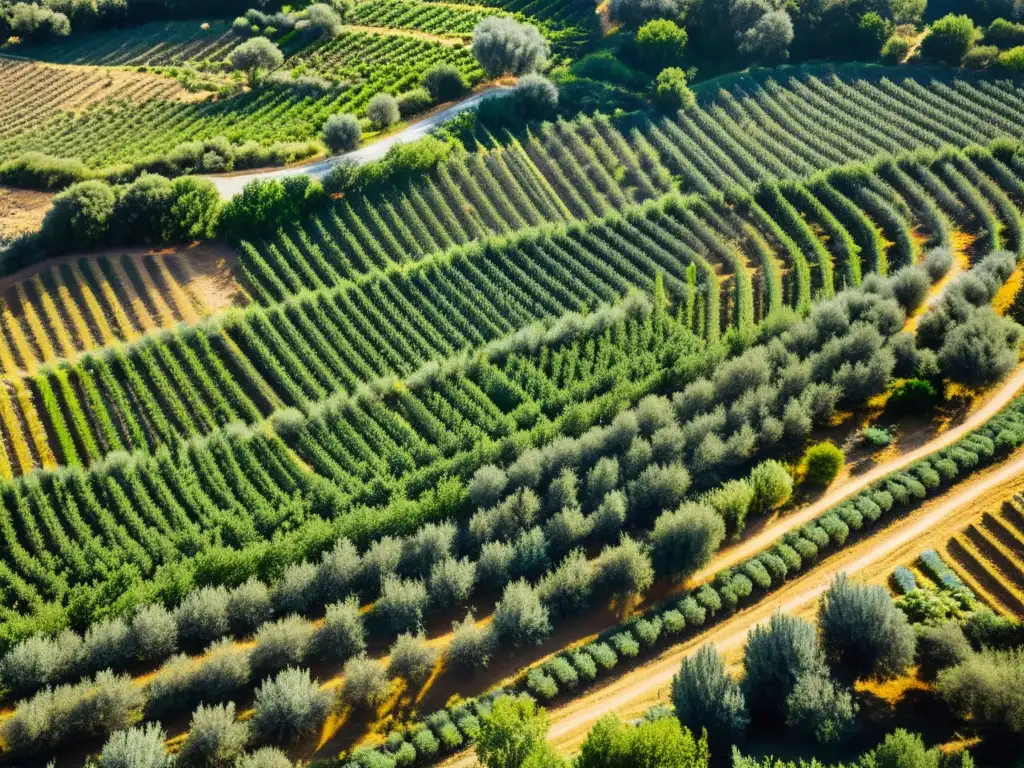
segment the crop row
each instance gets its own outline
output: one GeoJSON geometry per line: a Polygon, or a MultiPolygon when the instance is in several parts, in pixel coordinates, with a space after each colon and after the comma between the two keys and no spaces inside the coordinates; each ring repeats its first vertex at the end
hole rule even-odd
{"type": "Polygon", "coordinates": [[[170,66],[191,64],[206,60],[222,60],[244,38],[232,33],[228,22],[211,22],[203,26],[197,21],[154,22],[120,29],[110,29],[94,33],[77,33],[72,37],[55,42],[33,45],[18,52],[35,60],[66,64],[104,66],[170,66]]]}
{"type": "Polygon", "coordinates": [[[193,323],[207,310],[197,307],[198,300],[186,290],[189,276],[187,261],[168,257],[146,256],[135,258],[126,255],[85,258],[47,268],[13,286],[0,300],[0,316],[4,321],[0,344],[0,373],[6,376],[36,372],[40,365],[63,360],[74,360],[81,352],[134,339],[157,328],[170,328],[182,321],[193,323]]]}
{"type": "MultiPolygon", "coordinates": [[[[0,147],[32,137],[48,124],[60,120],[62,115],[69,115],[71,110],[83,108],[96,101],[117,101],[129,104],[142,104],[153,101],[175,103],[184,93],[177,83],[166,78],[140,73],[118,73],[116,80],[105,70],[91,69],[67,69],[0,58],[0,77],[6,97],[0,107],[0,147]]],[[[6,151],[1,157],[8,158],[6,151]]]]}
{"type": "MultiPolygon", "coordinates": [[[[283,291],[317,287],[371,268],[445,249],[451,245],[536,224],[538,220],[587,219],[620,210],[624,205],[657,198],[677,184],[682,191],[712,196],[739,186],[753,192],[762,181],[804,179],[825,168],[919,148],[986,143],[999,136],[1017,136],[1021,130],[1020,113],[1005,109],[1005,103],[1024,105],[1014,85],[980,80],[924,81],[907,78],[898,87],[883,79],[823,79],[806,74],[782,86],[769,79],[755,89],[749,84],[721,90],[706,106],[681,118],[640,118],[617,121],[598,116],[546,124],[517,139],[507,135],[482,154],[455,158],[423,178],[335,204],[333,212],[316,213],[301,229],[335,265],[315,281],[299,276],[298,285],[285,277],[261,298],[266,301],[280,300],[283,291]],[[956,131],[923,115],[920,122],[880,118],[856,99],[867,87],[881,94],[896,86],[907,100],[936,105],[958,116],[961,127],[956,131]],[[325,221],[340,220],[346,224],[335,232],[324,232],[325,221]]],[[[900,249],[896,257],[905,259],[912,246],[907,230],[899,225],[900,210],[877,184],[862,192],[856,183],[844,189],[900,249]]],[[[1006,159],[1019,177],[1024,160],[1012,153],[1006,159]]],[[[864,253],[878,269],[880,241],[864,253]]],[[[816,278],[827,292],[833,278],[825,268],[816,278]]],[[[813,263],[821,260],[820,246],[814,255],[807,242],[804,255],[813,263]]],[[[256,285],[274,283],[263,273],[250,275],[256,285]]],[[[855,280],[859,265],[850,261],[845,277],[855,280]]],[[[863,229],[863,222],[846,221],[852,233],[863,229]]],[[[958,206],[959,219],[972,213],[958,206]]],[[[828,194],[841,209],[849,207],[828,194]]]]}
{"type": "MultiPolygon", "coordinates": [[[[90,463],[111,450],[147,449],[211,431],[238,418],[250,423],[285,405],[307,409],[338,391],[351,392],[380,376],[407,376],[428,361],[472,349],[537,321],[613,301],[632,289],[649,290],[659,272],[692,331],[711,340],[730,327],[747,328],[766,313],[784,304],[807,307],[813,294],[829,296],[837,286],[856,284],[862,272],[910,263],[915,256],[907,232],[916,228],[939,244],[948,239],[946,215],[924,191],[908,203],[896,188],[871,175],[863,185],[849,173],[806,185],[764,186],[755,198],[744,198],[734,207],[672,197],[619,216],[556,229],[541,228],[456,249],[445,258],[422,260],[407,271],[383,270],[388,256],[362,219],[325,216],[315,243],[301,230],[279,234],[263,253],[242,243],[242,265],[255,287],[262,275],[278,300],[309,288],[317,289],[276,305],[226,315],[211,327],[169,334],[77,363],[68,370],[69,385],[42,402],[42,417],[57,440],[53,450],[67,463],[90,463]],[[360,270],[345,271],[334,237],[378,249],[373,259],[364,250],[360,270]],[[863,187],[869,191],[865,212],[840,190],[863,187]],[[761,263],[754,268],[739,255],[747,244],[761,263]],[[909,247],[882,249],[876,220],[888,241],[909,247]],[[343,281],[366,270],[367,276],[354,284],[343,281]],[[815,254],[809,265],[803,253],[815,254]],[[923,206],[932,212],[914,215],[923,206]]],[[[987,197],[968,185],[954,193],[940,178],[947,168],[965,167],[988,179],[966,156],[953,155],[894,164],[893,179],[920,173],[945,197],[963,209],[962,227],[996,226],[992,247],[1021,248],[1016,208],[999,186],[989,180],[987,197]]],[[[59,390],[49,375],[31,379],[35,388],[59,390]]],[[[1011,181],[1016,177],[993,157],[985,155],[1011,181]]]]}
{"type": "MultiPolygon", "coordinates": [[[[10,95],[17,103],[13,118],[0,129],[0,158],[10,158],[32,150],[63,157],[76,157],[93,167],[135,161],[151,155],[166,152],[184,141],[222,136],[239,143],[252,139],[264,143],[316,138],[329,114],[360,111],[374,94],[386,90],[398,92],[417,86],[424,70],[439,62],[453,63],[473,82],[483,76],[468,49],[405,36],[349,32],[318,46],[309,48],[286,60],[285,67],[305,66],[340,78],[344,82],[322,94],[312,96],[298,88],[270,87],[227,97],[185,102],[154,93],[146,100],[120,98],[119,92],[101,96],[80,111],[59,109],[61,102],[53,97],[66,90],[64,71],[50,68],[52,74],[22,100],[21,87],[11,86],[10,95]],[[34,116],[28,107],[35,102],[48,107],[34,116]]],[[[165,84],[170,97],[181,89],[170,79],[138,74],[165,84]]],[[[4,63],[5,68],[42,66],[4,63]]]]}
{"type": "MultiPolygon", "coordinates": [[[[89,557],[75,555],[99,545],[96,536],[113,536],[113,545],[100,547],[146,576],[169,557],[223,543],[238,547],[256,544],[285,520],[302,531],[292,552],[322,545],[324,535],[346,530],[357,542],[449,513],[461,505],[461,484],[444,478],[465,477],[497,450],[522,451],[524,435],[543,441],[551,438],[551,419],[570,420],[578,430],[615,415],[618,410],[671,379],[677,387],[687,380],[669,371],[697,370],[707,353],[689,330],[694,313],[691,290],[677,296],[673,316],[658,309],[653,318],[636,319],[629,313],[614,321],[566,319],[540,347],[530,332],[491,348],[494,363],[478,360],[463,374],[429,365],[404,384],[364,391],[354,399],[333,400],[307,417],[285,411],[275,415],[273,426],[306,461],[283,471],[290,486],[271,482],[253,463],[252,451],[281,455],[284,446],[259,434],[246,438],[233,427],[206,442],[193,440],[172,452],[162,448],[126,464],[121,453],[99,463],[93,471],[34,476],[11,487],[5,543],[9,602],[25,609],[43,601],[62,600],[70,585],[97,575],[89,557]],[[192,519],[196,502],[177,487],[200,485],[194,495],[217,498],[199,527],[192,519]],[[72,509],[83,509],[82,517],[67,515],[66,482],[78,489],[100,484],[103,490],[76,490],[72,509]],[[244,504],[244,516],[218,510],[244,504]],[[34,509],[23,501],[25,489],[33,489],[34,509]],[[234,443],[249,451],[249,456],[235,459],[234,443]],[[290,496],[293,501],[278,508],[272,500],[290,496]],[[314,518],[335,519],[331,526],[319,527],[314,518]],[[157,469],[168,478],[160,482],[148,479],[157,469]],[[122,477],[141,478],[127,490],[122,477]],[[304,476],[296,495],[296,471],[304,476]],[[108,500],[84,510],[96,498],[108,500]]],[[[100,391],[125,394],[121,384],[145,375],[156,383],[161,366],[195,357],[206,336],[194,331],[159,348],[152,342],[139,347],[140,356],[129,362],[118,352],[76,368],[78,391],[98,399],[100,391]]],[[[113,442],[134,430],[141,441],[165,419],[197,419],[226,395],[212,386],[163,418],[157,401],[170,391],[161,386],[154,395],[134,388],[140,407],[121,405],[117,422],[101,407],[87,411],[104,429],[98,437],[113,442]]],[[[877,390],[851,380],[849,369],[816,407],[798,408],[763,388],[755,408],[757,430],[767,430],[760,451],[807,433],[812,415],[837,397],[861,398],[877,390]]],[[[723,412],[702,420],[699,432],[685,438],[697,483],[714,477],[717,467],[745,463],[758,444],[749,425],[734,434],[723,412]]],[[[281,562],[214,554],[203,568],[257,570],[281,562]]],[[[888,335],[903,328],[902,311],[889,307],[876,317],[888,335]]],[[[70,436],[75,419],[53,423],[62,445],[79,446],[70,436]]],[[[870,365],[863,351],[882,342],[862,338],[854,365],[870,365]]],[[[250,402],[235,388],[238,398],[223,404],[236,414],[250,402]]],[[[216,367],[209,356],[189,369],[198,374],[216,367]]],[[[731,403],[730,387],[724,380],[714,386],[731,403]]],[[[654,455],[639,446],[638,460],[647,463],[654,455]]],[[[821,371],[830,382],[837,358],[821,371]]],[[[871,381],[884,381],[886,362],[871,381]]],[[[63,380],[63,371],[54,373],[54,390],[63,380]]],[[[235,384],[224,376],[225,393],[235,384]]],[[[219,415],[227,423],[231,411],[219,415]]]]}
{"type": "Polygon", "coordinates": [[[469,5],[460,8],[457,4],[434,4],[420,0],[366,0],[357,4],[351,16],[345,20],[350,23],[371,26],[418,30],[426,33],[454,37],[469,37],[477,23],[496,12],[469,5]]]}

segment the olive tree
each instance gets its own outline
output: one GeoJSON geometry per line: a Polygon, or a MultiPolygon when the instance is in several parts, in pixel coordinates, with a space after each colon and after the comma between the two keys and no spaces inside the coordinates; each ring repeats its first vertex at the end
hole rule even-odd
{"type": "Polygon", "coordinates": [[[398,677],[404,679],[412,685],[417,685],[425,681],[430,676],[439,656],[438,651],[427,644],[422,633],[418,635],[402,633],[390,648],[387,675],[392,678],[398,677]]]}
{"type": "Polygon", "coordinates": [[[513,95],[518,113],[524,119],[539,119],[552,115],[558,106],[559,94],[557,86],[547,78],[535,73],[529,73],[521,77],[514,90],[513,95]]]}
{"type": "Polygon", "coordinates": [[[551,631],[551,626],[548,609],[542,604],[536,590],[523,580],[505,586],[503,594],[493,613],[492,624],[496,639],[508,642],[515,647],[521,647],[540,644],[551,631]]]}
{"type": "Polygon", "coordinates": [[[249,740],[250,734],[248,722],[237,720],[234,701],[219,705],[200,705],[193,713],[187,737],[177,755],[177,764],[183,768],[231,768],[242,753],[249,740]]]}
{"type": "Polygon", "coordinates": [[[885,589],[879,586],[858,585],[841,573],[832,583],[821,599],[818,611],[818,621],[822,645],[828,661],[835,671],[850,679],[873,678],[883,680],[897,676],[913,663],[915,650],[915,634],[904,613],[895,606],[885,589]]]}
{"type": "Polygon", "coordinates": [[[369,100],[366,109],[366,114],[372,125],[378,130],[384,130],[399,121],[400,115],[397,101],[392,95],[384,93],[378,93],[369,100]]]}
{"type": "Polygon", "coordinates": [[[626,535],[622,535],[619,545],[605,547],[600,554],[597,565],[599,583],[611,594],[621,599],[626,599],[645,592],[653,582],[654,572],[650,556],[643,545],[626,535]]]}
{"type": "Polygon", "coordinates": [[[722,517],[708,505],[690,502],[683,504],[674,511],[662,513],[657,519],[649,537],[655,567],[662,573],[668,573],[675,579],[692,572],[705,565],[724,540],[726,529],[722,517]]]}
{"type": "Polygon", "coordinates": [[[244,72],[247,76],[250,86],[255,86],[260,73],[277,68],[283,63],[284,57],[278,46],[264,36],[257,36],[250,39],[239,45],[230,53],[228,60],[230,67],[234,70],[244,72]]]}
{"type": "Polygon", "coordinates": [[[119,731],[111,735],[101,751],[96,763],[97,768],[171,768],[174,764],[173,757],[166,752],[164,744],[166,734],[158,723],[150,723],[143,726],[119,731]]]}
{"type": "Polygon", "coordinates": [[[362,134],[362,130],[356,117],[348,114],[329,116],[325,122],[322,131],[322,139],[332,154],[352,151],[358,147],[362,134]]]}
{"type": "Polygon", "coordinates": [[[852,727],[858,707],[854,702],[850,691],[837,684],[823,670],[804,674],[798,677],[785,701],[787,725],[809,733],[820,743],[827,744],[841,741],[852,727]]]}
{"type": "Polygon", "coordinates": [[[435,102],[444,102],[456,99],[463,95],[467,89],[467,84],[457,67],[448,63],[437,63],[424,73],[422,81],[423,87],[429,92],[431,99],[435,102]]]}
{"type": "Polygon", "coordinates": [[[767,624],[758,625],[748,634],[744,652],[744,675],[742,687],[751,710],[761,712],[783,713],[786,699],[801,676],[825,672],[825,659],[818,642],[817,631],[813,625],[805,620],[775,612],[767,624]]]}
{"type": "Polygon", "coordinates": [[[694,655],[684,659],[679,673],[672,678],[671,697],[676,714],[682,724],[694,732],[706,728],[712,744],[730,744],[743,733],[749,721],[745,699],[739,687],[726,671],[723,660],[712,645],[704,645],[694,655]]]}
{"type": "Polygon", "coordinates": [[[343,669],[344,683],[341,693],[341,699],[348,705],[354,707],[374,707],[380,704],[387,696],[390,687],[384,666],[378,661],[361,655],[347,661],[343,669]]]}
{"type": "Polygon", "coordinates": [[[280,672],[274,679],[268,679],[257,689],[255,699],[255,710],[250,722],[253,732],[264,740],[279,744],[292,743],[315,731],[323,724],[333,704],[334,694],[321,688],[317,682],[311,679],[309,671],[290,668],[280,672]]]}
{"type": "Polygon", "coordinates": [[[476,622],[473,614],[470,610],[462,622],[452,622],[452,636],[445,651],[448,662],[467,672],[472,672],[486,667],[489,663],[493,639],[489,631],[479,626],[476,622]]]}
{"type": "Polygon", "coordinates": [[[530,24],[517,22],[510,17],[492,17],[483,18],[474,28],[472,35],[472,53],[487,76],[492,78],[507,75],[522,75],[542,69],[551,53],[547,42],[536,27],[530,24]]]}
{"type": "Polygon", "coordinates": [[[306,30],[320,37],[336,37],[342,33],[342,20],[337,11],[325,3],[314,3],[306,8],[306,30]]]}

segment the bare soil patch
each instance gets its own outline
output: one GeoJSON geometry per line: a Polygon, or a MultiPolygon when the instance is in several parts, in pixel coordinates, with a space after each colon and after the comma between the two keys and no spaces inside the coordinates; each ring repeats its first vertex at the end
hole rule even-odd
{"type": "Polygon", "coordinates": [[[22,234],[38,230],[46,213],[50,206],[54,194],[50,193],[19,189],[0,185],[0,242],[13,239],[22,234]]]}

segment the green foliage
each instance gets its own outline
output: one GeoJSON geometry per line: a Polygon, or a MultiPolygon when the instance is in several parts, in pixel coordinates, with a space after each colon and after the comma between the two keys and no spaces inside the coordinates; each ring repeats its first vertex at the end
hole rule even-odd
{"type": "Polygon", "coordinates": [[[658,74],[655,84],[655,102],[662,111],[672,114],[682,110],[689,110],[694,108],[696,104],[696,98],[688,85],[686,76],[682,69],[675,67],[667,67],[658,74]]]}
{"type": "Polygon", "coordinates": [[[963,57],[974,42],[976,31],[974,23],[967,15],[959,15],[949,14],[932,23],[921,47],[923,55],[953,66],[958,65],[963,57]]]}
{"type": "Polygon", "coordinates": [[[813,625],[801,619],[776,612],[767,625],[758,625],[748,634],[744,652],[744,675],[742,687],[751,711],[783,714],[787,699],[800,678],[821,674],[824,670],[824,657],[818,645],[817,632],[813,625]]]}
{"type": "Polygon", "coordinates": [[[882,427],[872,425],[865,428],[861,431],[861,436],[864,441],[876,448],[884,448],[892,443],[893,437],[890,431],[882,427]]]}
{"type": "Polygon", "coordinates": [[[881,49],[880,56],[883,62],[890,64],[900,63],[905,60],[907,56],[912,50],[914,43],[913,39],[899,33],[895,33],[886,40],[881,49]]]}
{"type": "Polygon", "coordinates": [[[664,512],[657,519],[649,536],[654,564],[659,572],[668,573],[675,579],[699,569],[709,561],[724,539],[726,530],[724,521],[714,509],[704,504],[685,503],[673,512],[664,512]]]}
{"type": "Polygon", "coordinates": [[[438,651],[427,644],[422,634],[416,635],[406,633],[399,635],[389,652],[389,663],[387,673],[390,678],[401,677],[413,686],[423,683],[430,675],[438,659],[438,651]]]}
{"type": "Polygon", "coordinates": [[[445,102],[457,99],[463,95],[467,89],[467,84],[457,67],[446,63],[440,63],[425,71],[422,80],[422,84],[434,102],[445,102]]]}
{"type": "Polygon", "coordinates": [[[477,757],[486,768],[518,768],[529,764],[541,753],[548,749],[546,739],[548,727],[547,713],[538,707],[529,696],[503,696],[494,701],[490,712],[481,719],[481,728],[476,744],[477,757]]]}
{"type": "Polygon", "coordinates": [[[496,638],[517,647],[540,644],[552,630],[548,610],[543,606],[537,593],[524,579],[505,587],[503,594],[493,613],[492,625],[496,638]]]}
{"type": "Polygon", "coordinates": [[[355,116],[348,114],[339,115],[335,114],[327,118],[323,125],[322,136],[324,142],[332,154],[352,151],[358,147],[361,137],[362,131],[358,120],[355,116]]]}
{"type": "Polygon", "coordinates": [[[324,201],[324,192],[319,183],[306,176],[286,176],[282,179],[254,180],[245,185],[242,192],[233,197],[222,209],[219,228],[222,234],[235,237],[251,237],[254,232],[272,232],[287,222],[295,221],[305,213],[324,201]]]}
{"type": "Polygon", "coordinates": [[[178,753],[176,764],[185,768],[231,768],[242,753],[249,739],[250,730],[247,722],[238,721],[235,716],[235,706],[233,702],[221,705],[202,705],[193,713],[186,739],[178,753]]]}
{"type": "Polygon", "coordinates": [[[532,120],[547,117],[553,114],[558,105],[559,93],[554,83],[539,74],[529,73],[520,78],[511,97],[515,102],[518,113],[523,120],[532,120]]]}
{"type": "Polygon", "coordinates": [[[938,749],[927,750],[920,735],[910,733],[903,729],[898,729],[886,737],[881,744],[865,756],[864,762],[875,768],[939,768],[940,762],[940,753],[938,749]]]}
{"type": "Polygon", "coordinates": [[[1018,648],[1010,651],[986,650],[971,655],[959,664],[939,672],[936,685],[938,692],[954,711],[962,717],[969,717],[972,721],[1005,737],[1019,739],[1024,732],[1024,650],[1018,648]]]}
{"type": "Polygon", "coordinates": [[[637,57],[643,67],[653,72],[678,64],[684,54],[688,38],[686,29],[667,19],[658,19],[646,23],[637,31],[634,42],[637,57]]]}
{"type": "Polygon", "coordinates": [[[616,768],[627,765],[643,768],[707,768],[710,758],[706,739],[695,739],[689,730],[680,726],[679,721],[672,717],[665,717],[654,720],[644,720],[635,726],[623,723],[614,716],[610,715],[601,719],[591,728],[574,763],[575,768],[616,768]]]}
{"type": "Polygon", "coordinates": [[[373,127],[378,130],[384,130],[400,120],[399,106],[395,98],[389,94],[379,93],[371,98],[366,107],[366,114],[373,127]]]}
{"type": "Polygon", "coordinates": [[[921,625],[915,627],[917,638],[916,647],[918,674],[924,680],[934,680],[942,670],[955,666],[967,660],[971,654],[971,647],[959,624],[952,621],[948,621],[935,626],[921,625]]]}
{"type": "Polygon", "coordinates": [[[788,726],[811,733],[818,743],[827,744],[842,741],[853,726],[858,706],[853,702],[851,693],[832,681],[823,670],[807,673],[798,677],[786,700],[786,722],[788,726]]]}
{"type": "Polygon", "coordinates": [[[1018,45],[999,54],[997,61],[1000,67],[1011,72],[1019,72],[1024,71],[1024,45],[1018,45]]]}
{"type": "Polygon", "coordinates": [[[821,599],[818,612],[818,621],[822,645],[829,662],[837,672],[852,680],[871,678],[883,680],[898,676],[913,663],[915,648],[914,632],[906,617],[893,603],[885,589],[881,587],[855,584],[842,573],[832,583],[821,599]]]}
{"type": "Polygon", "coordinates": [[[842,450],[830,441],[824,441],[808,448],[803,457],[803,465],[805,470],[804,481],[808,484],[815,487],[826,487],[835,479],[845,462],[845,456],[842,450]]]}
{"type": "Polygon", "coordinates": [[[548,43],[533,24],[516,22],[512,17],[486,17],[474,27],[472,37],[472,53],[488,77],[496,78],[505,75],[523,75],[542,69],[550,53],[548,43]]]}
{"type": "Polygon", "coordinates": [[[234,49],[229,56],[228,61],[232,69],[246,73],[248,77],[250,85],[254,85],[258,76],[261,72],[279,67],[284,62],[284,57],[277,45],[265,37],[259,36],[245,41],[234,49]]]}
{"type": "Polygon", "coordinates": [[[113,216],[116,199],[115,193],[109,185],[99,181],[84,181],[74,184],[54,197],[50,208],[43,221],[40,235],[51,249],[60,250],[76,247],[92,247],[104,241],[108,235],[108,227],[113,216]]]}
{"type": "Polygon", "coordinates": [[[151,723],[140,727],[119,731],[111,736],[103,747],[95,764],[100,768],[171,768],[176,762],[166,751],[164,745],[166,735],[159,724],[151,723]]]}
{"type": "Polygon", "coordinates": [[[742,735],[749,721],[745,699],[739,687],[726,672],[722,659],[712,646],[704,645],[692,656],[684,659],[679,673],[673,678],[671,696],[679,720],[692,730],[706,729],[712,745],[728,743],[742,735]]]}
{"type": "Polygon", "coordinates": [[[762,514],[778,508],[787,502],[791,495],[793,486],[793,479],[784,465],[774,460],[769,460],[756,465],[751,472],[749,480],[754,492],[754,497],[751,503],[751,509],[757,513],[762,514]]]}

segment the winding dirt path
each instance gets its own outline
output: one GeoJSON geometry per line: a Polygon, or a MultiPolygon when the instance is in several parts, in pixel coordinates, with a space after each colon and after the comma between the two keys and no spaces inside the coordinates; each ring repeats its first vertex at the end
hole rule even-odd
{"type": "MultiPolygon", "coordinates": [[[[671,681],[683,659],[710,642],[726,655],[739,653],[749,631],[777,611],[795,614],[812,613],[817,600],[837,574],[844,572],[863,580],[883,583],[893,566],[913,558],[920,550],[941,545],[953,534],[972,522],[984,507],[996,504],[1024,488],[1024,451],[930,501],[880,531],[824,559],[818,566],[700,635],[667,650],[649,662],[548,712],[551,723],[548,739],[563,753],[578,747],[595,721],[610,712],[626,717],[637,715],[657,701],[667,699],[671,681]]],[[[886,475],[952,443],[996,415],[1024,386],[1024,365],[1020,366],[960,425],[905,454],[893,458],[834,489],[819,500],[769,526],[751,538],[719,552],[708,566],[692,576],[692,583],[711,578],[715,572],[763,550],[784,533],[802,524],[886,475]]],[[[476,763],[472,750],[454,756],[440,764],[446,768],[461,768],[476,763]]]]}
{"type": "MultiPolygon", "coordinates": [[[[893,523],[881,532],[827,558],[815,569],[788,583],[781,589],[702,634],[665,652],[646,664],[549,712],[551,723],[549,738],[562,752],[578,747],[595,721],[609,712],[631,717],[655,702],[667,698],[672,680],[682,660],[709,642],[727,656],[739,653],[749,631],[778,611],[793,614],[812,614],[818,599],[838,573],[844,572],[864,581],[882,583],[893,566],[911,558],[923,549],[936,546],[977,517],[981,509],[999,502],[1024,487],[1024,453],[1018,453],[1012,460],[978,476],[973,480],[926,504],[912,514],[893,523]]],[[[466,751],[441,764],[448,768],[474,765],[475,757],[466,751]]]]}
{"type": "Polygon", "coordinates": [[[856,476],[827,492],[824,496],[792,513],[780,516],[777,521],[766,526],[756,534],[718,552],[707,566],[691,576],[687,583],[700,583],[709,579],[721,569],[734,565],[763,550],[783,534],[803,525],[835,505],[859,492],[891,472],[904,468],[932,453],[952,444],[993,417],[1024,388],[1024,364],[1022,364],[959,425],[940,434],[915,449],[888,459],[862,474],[856,476]]]}

